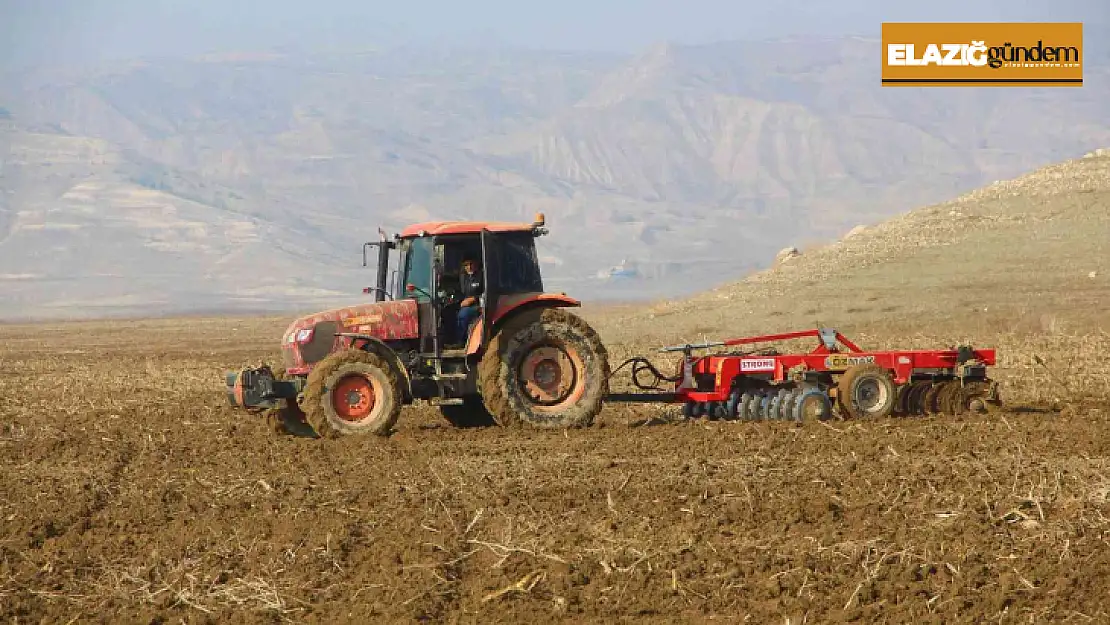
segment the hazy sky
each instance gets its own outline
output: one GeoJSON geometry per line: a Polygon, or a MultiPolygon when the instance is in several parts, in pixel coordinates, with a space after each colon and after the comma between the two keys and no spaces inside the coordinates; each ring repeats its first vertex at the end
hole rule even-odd
{"type": "Polygon", "coordinates": [[[1085,39],[1110,30],[1110,0],[1056,0],[1040,3],[1011,0],[936,0],[908,2],[896,0],[824,0],[747,2],[742,0],[414,0],[388,2],[361,0],[0,0],[0,64],[13,65],[78,61],[140,56],[169,56],[235,49],[258,49],[292,45],[306,49],[329,47],[355,48],[381,42],[388,44],[438,41],[491,41],[544,48],[630,51],[665,40],[682,43],[789,34],[854,34],[878,36],[881,21],[1083,21],[1089,23],[1085,39]]]}

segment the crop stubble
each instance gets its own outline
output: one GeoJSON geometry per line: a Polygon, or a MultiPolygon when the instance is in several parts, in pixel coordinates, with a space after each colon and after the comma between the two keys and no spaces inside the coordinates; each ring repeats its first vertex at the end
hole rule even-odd
{"type": "Polygon", "coordinates": [[[1110,617],[1110,478],[1106,402],[1091,401],[1056,412],[1029,410],[984,417],[841,422],[802,427],[778,423],[669,423],[676,411],[610,407],[590,430],[451,429],[431,409],[406,410],[394,437],[321,441],[272,433],[262,419],[225,408],[219,372],[272,354],[280,320],[201,320],[95,323],[70,326],[0,327],[0,416],[0,615],[5,621],[202,622],[365,622],[371,618],[447,621],[532,621],[634,617],[654,621],[724,619],[798,623],[853,619],[875,622],[1027,621],[1031,616],[1086,622],[1110,617]]]}

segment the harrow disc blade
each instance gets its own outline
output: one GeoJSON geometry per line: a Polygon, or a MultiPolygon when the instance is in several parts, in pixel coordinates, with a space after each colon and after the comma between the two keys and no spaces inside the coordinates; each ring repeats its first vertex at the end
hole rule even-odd
{"type": "Polygon", "coordinates": [[[914,383],[907,392],[906,405],[907,403],[907,414],[918,416],[926,415],[925,408],[926,410],[924,399],[933,383],[926,381],[919,381],[914,383]]]}
{"type": "Polygon", "coordinates": [[[717,421],[720,415],[718,402],[714,401],[706,403],[704,407],[704,413],[708,421],[717,421]]]}
{"type": "Polygon", "coordinates": [[[796,389],[785,391],[783,398],[780,403],[779,410],[777,418],[784,421],[788,421],[793,419],[793,413],[800,392],[796,389]]]}
{"type": "Polygon", "coordinates": [[[944,383],[936,399],[938,409],[939,413],[957,416],[964,412],[960,398],[962,390],[962,384],[957,380],[951,380],[944,383]]]}
{"type": "Polygon", "coordinates": [[[745,403],[745,420],[755,421],[759,419],[758,409],[761,399],[761,395],[757,393],[750,393],[745,395],[747,395],[748,399],[745,403]]]}
{"type": "Polygon", "coordinates": [[[780,390],[772,396],[768,408],[768,420],[779,420],[780,408],[785,392],[784,390],[780,390]]]}
{"type": "Polygon", "coordinates": [[[989,412],[998,401],[995,395],[997,390],[992,382],[982,381],[974,381],[963,384],[959,397],[959,403],[961,410],[965,412],[984,413],[989,412]]]}
{"type": "Polygon", "coordinates": [[[925,393],[922,401],[925,414],[930,415],[938,415],[941,411],[938,405],[938,396],[947,386],[946,382],[931,384],[925,393]]]}
{"type": "Polygon", "coordinates": [[[908,382],[897,387],[896,391],[895,404],[893,412],[893,415],[904,416],[909,414],[909,408],[907,402],[910,393],[909,392],[913,387],[912,383],[908,382]]]}
{"type": "Polygon", "coordinates": [[[758,420],[770,420],[770,415],[769,410],[772,397],[768,394],[762,394],[759,399],[758,408],[758,420]]]}
{"type": "Polygon", "coordinates": [[[737,420],[751,420],[752,418],[750,407],[751,406],[751,402],[754,396],[750,393],[746,392],[741,395],[737,404],[737,420]]]}
{"type": "Polygon", "coordinates": [[[739,403],[742,397],[738,390],[734,390],[729,396],[724,405],[723,417],[725,420],[732,421],[737,419],[739,407],[739,403]]]}

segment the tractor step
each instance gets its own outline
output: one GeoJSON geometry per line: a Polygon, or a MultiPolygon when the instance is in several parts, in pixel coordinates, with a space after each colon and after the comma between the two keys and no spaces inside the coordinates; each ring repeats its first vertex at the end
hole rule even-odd
{"type": "Polygon", "coordinates": [[[467,378],[467,374],[463,373],[441,373],[443,374],[433,375],[431,379],[440,380],[463,380],[467,378]]]}
{"type": "MultiPolygon", "coordinates": [[[[465,349],[444,349],[440,351],[439,359],[446,359],[463,358],[467,355],[465,349]]],[[[424,359],[436,359],[435,353],[420,353],[420,357],[424,359]]]]}
{"type": "Polygon", "coordinates": [[[441,406],[446,405],[463,405],[465,401],[461,398],[441,398],[434,401],[433,405],[441,406]]]}

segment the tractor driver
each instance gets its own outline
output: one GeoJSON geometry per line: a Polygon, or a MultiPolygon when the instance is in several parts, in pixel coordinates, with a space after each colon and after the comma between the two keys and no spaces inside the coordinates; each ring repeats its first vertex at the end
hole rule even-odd
{"type": "Polygon", "coordinates": [[[466,258],[462,265],[463,270],[460,275],[460,294],[463,298],[460,303],[457,318],[457,339],[459,343],[465,344],[468,338],[468,331],[472,322],[480,315],[480,305],[479,298],[483,292],[483,286],[478,268],[478,262],[472,258],[466,258]]]}

